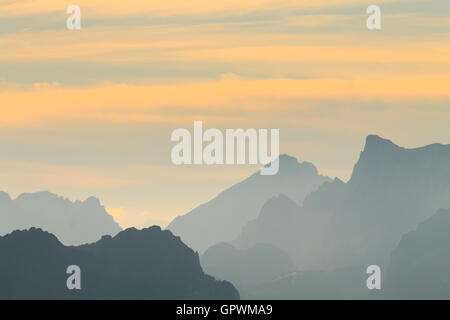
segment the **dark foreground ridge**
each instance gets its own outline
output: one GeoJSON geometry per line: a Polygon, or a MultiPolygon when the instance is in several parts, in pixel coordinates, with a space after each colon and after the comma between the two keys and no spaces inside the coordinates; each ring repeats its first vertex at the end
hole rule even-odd
{"type": "Polygon", "coordinates": [[[139,230],[132,228],[121,232],[114,237],[106,236],[97,242],[87,245],[66,247],[55,236],[40,229],[32,228],[26,231],[17,231],[0,238],[0,299],[239,299],[239,294],[230,282],[218,281],[204,273],[201,268],[198,254],[181,242],[180,238],[173,236],[170,231],[164,231],[155,226],[147,229],[139,230]],[[66,282],[71,275],[66,273],[69,265],[78,265],[81,270],[81,289],[68,290],[66,282]]]}

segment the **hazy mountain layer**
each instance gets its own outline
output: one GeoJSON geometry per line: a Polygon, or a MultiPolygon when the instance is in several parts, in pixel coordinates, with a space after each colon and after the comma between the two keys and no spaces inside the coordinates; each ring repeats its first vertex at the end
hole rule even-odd
{"type": "Polygon", "coordinates": [[[220,243],[209,248],[200,258],[201,264],[205,272],[219,279],[229,280],[237,287],[243,298],[245,297],[244,293],[248,287],[253,285],[267,282],[273,280],[281,274],[292,272],[297,270],[288,254],[281,250],[271,245],[263,244],[259,244],[247,250],[240,250],[227,243],[220,243]]]}
{"type": "Polygon", "coordinates": [[[67,247],[61,244],[54,235],[35,228],[25,231],[17,231],[0,238],[0,299],[239,299],[238,291],[229,283],[224,281],[219,282],[204,273],[201,268],[198,254],[182,243],[180,239],[168,231],[162,231],[158,226],[142,230],[128,229],[113,237],[106,236],[96,243],[75,247],[67,247]],[[69,265],[78,265],[81,269],[81,290],[68,290],[66,285],[67,277],[66,270],[69,265]]]}
{"type": "Polygon", "coordinates": [[[263,176],[258,172],[245,180],[235,185],[221,193],[209,202],[198,207],[185,215],[175,218],[168,227],[173,233],[180,236],[185,243],[198,251],[202,252],[212,245],[222,242],[227,242],[234,239],[240,232],[243,226],[249,221],[256,218],[266,200],[273,196],[285,194],[298,203],[301,204],[306,196],[316,189],[323,183],[330,180],[329,178],[319,175],[316,168],[310,163],[306,162],[300,163],[294,158],[283,154],[279,159],[279,171],[277,175],[271,176],[263,176]]]}
{"type": "Polygon", "coordinates": [[[416,230],[403,236],[398,246],[392,254],[388,272],[386,278],[382,283],[382,291],[376,297],[391,299],[450,299],[450,210],[442,210],[438,211],[435,215],[420,224],[416,230]]]}
{"type": "Polygon", "coordinates": [[[270,243],[288,252],[300,269],[332,269],[355,265],[384,265],[403,234],[414,229],[418,223],[440,208],[450,206],[450,145],[441,145],[437,144],[415,149],[407,149],[399,147],[389,141],[376,136],[368,136],[365,147],[355,167],[350,181],[345,183],[337,179],[331,183],[326,182],[304,200],[303,206],[299,208],[293,201],[284,196],[269,200],[263,208],[258,219],[247,224],[234,243],[240,247],[247,248],[259,243],[270,243]]]}
{"type": "Polygon", "coordinates": [[[246,289],[244,299],[285,299],[289,300],[300,299],[331,299],[335,300],[348,299],[366,299],[370,293],[366,286],[367,275],[365,272],[366,268],[361,266],[356,267],[348,267],[330,271],[310,270],[312,271],[298,271],[282,275],[275,279],[267,282],[256,285],[246,289]]]}
{"type": "Polygon", "coordinates": [[[0,235],[4,235],[15,230],[27,229],[31,227],[41,228],[53,233],[66,245],[75,245],[97,241],[104,235],[114,235],[121,231],[120,227],[106,211],[100,203],[98,199],[91,197],[84,201],[77,201],[73,202],[67,199],[48,192],[40,192],[32,194],[23,194],[12,200],[7,193],[0,192],[0,235]]]}

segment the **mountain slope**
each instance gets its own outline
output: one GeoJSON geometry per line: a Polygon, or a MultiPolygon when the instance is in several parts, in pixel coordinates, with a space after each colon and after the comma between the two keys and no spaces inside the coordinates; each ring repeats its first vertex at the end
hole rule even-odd
{"type": "Polygon", "coordinates": [[[128,229],[113,237],[105,236],[96,243],[75,247],[65,247],[52,234],[33,228],[27,231],[17,231],[0,238],[0,299],[239,299],[239,294],[230,283],[224,281],[220,282],[203,273],[200,266],[198,254],[183,244],[179,238],[174,236],[168,231],[162,231],[158,226],[142,230],[128,229]],[[66,281],[69,276],[66,272],[68,265],[78,265],[81,269],[81,290],[67,290],[66,281]]]}
{"type": "Polygon", "coordinates": [[[325,183],[305,199],[302,207],[292,212],[292,205],[285,199],[281,199],[278,204],[265,207],[259,218],[245,227],[234,243],[240,247],[246,248],[261,242],[269,242],[287,251],[301,269],[324,269],[331,270],[342,267],[374,264],[383,265],[388,262],[390,252],[394,249],[403,234],[414,229],[419,222],[429,217],[429,212],[434,212],[442,207],[450,207],[450,145],[435,144],[420,148],[412,149],[401,148],[390,141],[372,135],[367,137],[365,146],[355,167],[350,181],[345,183],[337,179],[331,183],[325,183]]]}
{"type": "Polygon", "coordinates": [[[301,226],[296,227],[292,224],[297,223],[298,220],[296,216],[301,208],[299,205],[289,198],[284,195],[280,195],[271,198],[265,203],[257,219],[250,221],[243,227],[241,232],[237,239],[231,243],[235,244],[238,248],[250,248],[261,243],[269,243],[279,248],[283,248],[285,250],[292,251],[294,247],[286,245],[295,241],[296,234],[292,233],[286,233],[286,225],[290,225],[292,229],[296,229],[301,226]],[[278,214],[273,214],[275,212],[278,214]]]}
{"type": "Polygon", "coordinates": [[[244,293],[247,287],[253,285],[270,281],[283,274],[297,270],[290,257],[283,251],[271,245],[261,244],[256,245],[246,250],[239,250],[230,244],[224,243],[220,243],[209,248],[200,258],[201,264],[205,272],[219,279],[225,279],[230,281],[236,286],[243,297],[245,297],[244,293]]]}
{"type": "Polygon", "coordinates": [[[256,218],[265,201],[271,197],[281,194],[285,194],[300,204],[307,195],[318,188],[323,182],[329,181],[329,178],[319,175],[313,164],[307,162],[299,163],[295,158],[281,154],[278,174],[271,176],[263,176],[258,172],[241,182],[224,191],[209,202],[198,207],[185,215],[175,218],[167,228],[175,234],[180,236],[185,243],[196,250],[202,252],[212,245],[233,240],[239,233],[244,224],[251,220],[256,218]]]}
{"type": "Polygon", "coordinates": [[[382,291],[376,297],[388,299],[450,299],[450,210],[441,209],[436,214],[419,225],[416,230],[409,233],[403,236],[399,244],[392,254],[390,263],[386,279],[382,284],[382,291]]]}
{"type": "Polygon", "coordinates": [[[247,296],[244,298],[251,299],[260,299],[264,300],[271,299],[283,299],[292,300],[297,299],[306,300],[310,299],[341,300],[367,299],[369,292],[366,286],[366,281],[367,275],[365,272],[365,267],[355,266],[329,271],[314,270],[298,271],[283,275],[269,282],[259,284],[252,287],[246,292],[247,296]]]}
{"type": "Polygon", "coordinates": [[[91,197],[84,201],[77,201],[73,202],[67,199],[48,192],[40,192],[32,194],[23,194],[12,200],[7,193],[0,192],[0,236],[16,230],[26,229],[32,227],[38,227],[53,233],[65,244],[70,245],[75,245],[97,241],[104,235],[114,235],[121,231],[120,227],[106,211],[100,203],[98,199],[91,197]]]}

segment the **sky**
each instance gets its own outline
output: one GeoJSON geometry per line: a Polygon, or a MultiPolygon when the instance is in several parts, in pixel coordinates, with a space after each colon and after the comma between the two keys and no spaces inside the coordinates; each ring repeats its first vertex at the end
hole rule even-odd
{"type": "Polygon", "coordinates": [[[322,174],[348,180],[368,134],[377,134],[405,147],[417,147],[432,143],[450,143],[450,2],[446,0],[315,0],[234,0],[220,1],[190,0],[111,1],[0,0],[0,189],[15,197],[21,193],[48,190],[73,200],[96,196],[122,227],[144,227],[156,224],[166,226],[174,217],[185,213],[258,170],[259,166],[174,166],[170,160],[171,132],[178,128],[192,129],[194,120],[202,120],[204,128],[280,128],[280,152],[314,163],[322,174]],[[366,8],[373,4],[381,6],[382,30],[368,30],[366,8]],[[81,30],[66,29],[67,7],[72,4],[81,7],[81,30]]]}

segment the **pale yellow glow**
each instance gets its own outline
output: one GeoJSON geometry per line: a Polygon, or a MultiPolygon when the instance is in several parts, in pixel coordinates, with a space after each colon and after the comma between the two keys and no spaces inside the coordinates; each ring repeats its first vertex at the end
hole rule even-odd
{"type": "MultiPolygon", "coordinates": [[[[414,77],[393,77],[380,81],[367,80],[362,77],[350,80],[330,79],[297,80],[289,79],[252,80],[240,79],[224,79],[212,82],[192,83],[181,85],[156,85],[142,86],[107,84],[97,88],[59,88],[51,85],[45,86],[41,84],[29,91],[14,91],[0,92],[0,122],[6,126],[30,125],[68,119],[72,121],[79,119],[95,119],[99,121],[151,122],[176,123],[180,121],[175,115],[164,113],[164,106],[178,106],[185,109],[195,108],[199,112],[190,116],[193,121],[196,116],[209,117],[202,114],[202,110],[206,111],[215,108],[219,110],[227,106],[259,112],[272,108],[274,103],[258,103],[258,98],[271,99],[307,99],[330,100],[357,99],[363,101],[377,100],[382,101],[410,101],[419,99],[438,100],[449,99],[450,76],[423,75],[414,77]],[[151,112],[143,115],[144,111],[151,112]]],[[[282,109],[283,105],[277,106],[282,109]]]]}

